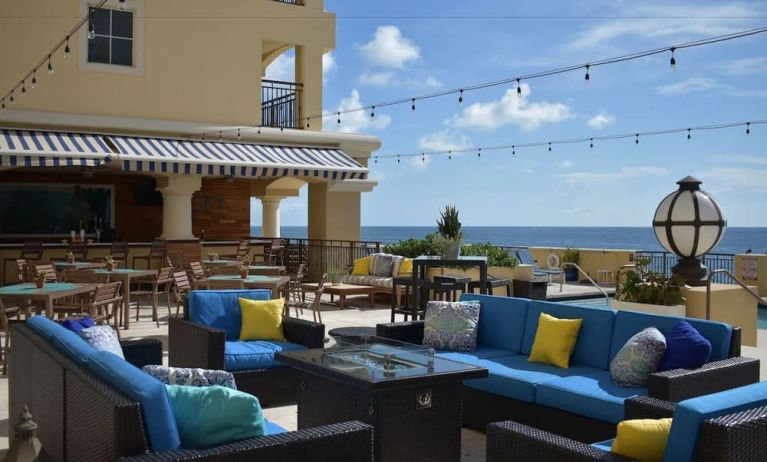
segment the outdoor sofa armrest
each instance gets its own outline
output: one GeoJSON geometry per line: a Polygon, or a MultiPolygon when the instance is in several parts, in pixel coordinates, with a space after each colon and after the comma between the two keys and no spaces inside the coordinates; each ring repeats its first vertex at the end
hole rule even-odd
{"type": "Polygon", "coordinates": [[[171,317],[169,321],[168,333],[169,341],[169,365],[176,367],[188,367],[218,370],[224,370],[224,358],[226,335],[225,331],[209,327],[184,320],[171,317]]]}
{"type": "Polygon", "coordinates": [[[732,461],[763,460],[766,448],[764,436],[767,431],[767,405],[737,412],[706,420],[701,424],[699,438],[703,443],[698,446],[697,460],[712,461],[732,461]]]}
{"type": "Polygon", "coordinates": [[[760,370],[760,359],[744,357],[734,357],[724,360],[710,362],[695,370],[677,369],[650,374],[648,382],[648,396],[672,402],[676,402],[695,397],[709,394],[759,382],[760,370]]]}
{"type": "Polygon", "coordinates": [[[606,461],[623,462],[633,460],[600,449],[584,443],[573,440],[542,430],[512,421],[503,421],[489,424],[487,428],[487,462],[562,462],[606,461]]]}
{"type": "Polygon", "coordinates": [[[283,331],[286,338],[290,342],[307,346],[309,348],[323,348],[325,337],[325,325],[320,323],[313,322],[296,318],[283,317],[283,331]]]}
{"type": "Polygon", "coordinates": [[[376,329],[377,336],[419,345],[423,343],[424,327],[424,321],[411,321],[409,322],[385,323],[377,324],[376,329]]]}
{"type": "Polygon", "coordinates": [[[373,462],[373,427],[356,421],[351,421],[273,435],[258,437],[203,450],[179,450],[145,454],[139,456],[120,458],[119,462],[141,462],[216,461],[225,462],[236,461],[264,460],[286,462],[303,462],[313,460],[323,461],[366,462],[373,462]]]}
{"type": "Polygon", "coordinates": [[[678,404],[667,401],[645,396],[635,396],[624,401],[624,420],[643,419],[652,419],[671,418],[678,404]]]}
{"type": "Polygon", "coordinates": [[[146,365],[161,365],[163,362],[163,349],[162,342],[158,339],[150,339],[126,340],[120,342],[125,360],[137,367],[141,368],[146,365]]]}

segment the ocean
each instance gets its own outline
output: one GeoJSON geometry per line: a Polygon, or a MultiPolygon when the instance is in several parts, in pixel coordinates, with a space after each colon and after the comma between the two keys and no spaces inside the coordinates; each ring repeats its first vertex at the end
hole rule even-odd
{"type": "MultiPolygon", "coordinates": [[[[465,242],[469,243],[486,242],[506,246],[554,247],[570,247],[605,249],[628,249],[650,251],[663,251],[662,247],[658,244],[651,227],[478,227],[466,226],[462,228],[465,242]]],[[[740,228],[727,228],[723,241],[711,252],[718,253],[742,253],[750,249],[755,253],[767,253],[767,228],[740,228]]],[[[362,240],[392,243],[402,239],[424,237],[427,233],[437,231],[434,227],[362,226],[362,240]]],[[[305,238],[307,234],[307,227],[283,226],[281,230],[282,238],[305,238]]],[[[252,236],[260,236],[260,227],[252,227],[252,236]]]]}

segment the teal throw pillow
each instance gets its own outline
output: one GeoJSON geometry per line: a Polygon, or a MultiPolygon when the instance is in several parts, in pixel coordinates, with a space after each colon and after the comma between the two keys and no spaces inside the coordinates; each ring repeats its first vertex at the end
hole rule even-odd
{"type": "Polygon", "coordinates": [[[263,413],[258,399],[252,395],[225,387],[216,385],[205,387],[166,385],[181,440],[181,447],[187,449],[203,449],[240,440],[265,435],[265,423],[263,413]]]}
{"type": "Polygon", "coordinates": [[[614,382],[618,385],[624,387],[643,387],[647,385],[649,375],[656,372],[666,352],[666,339],[658,329],[651,327],[643,330],[631,337],[618,352],[610,364],[610,372],[614,382]]]}

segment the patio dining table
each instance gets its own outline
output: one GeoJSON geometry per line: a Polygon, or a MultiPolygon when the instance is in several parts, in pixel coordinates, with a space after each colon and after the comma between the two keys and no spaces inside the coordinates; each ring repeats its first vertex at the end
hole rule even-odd
{"type": "Polygon", "coordinates": [[[35,283],[24,283],[16,284],[0,287],[0,297],[5,303],[14,304],[18,303],[22,304],[28,301],[40,301],[44,303],[46,317],[50,318],[54,318],[53,302],[58,299],[87,293],[93,290],[99,284],[90,284],[59,282],[48,282],[41,288],[37,288],[35,283]]]}
{"type": "Polygon", "coordinates": [[[250,275],[246,278],[236,275],[214,275],[207,278],[207,288],[210,289],[211,282],[220,281],[224,281],[232,283],[236,282],[240,282],[243,287],[252,288],[261,288],[271,290],[273,299],[278,298],[286,284],[291,280],[286,276],[274,276],[250,275]]]}
{"type": "Polygon", "coordinates": [[[254,275],[277,276],[285,273],[286,269],[285,266],[256,265],[249,265],[249,274],[254,275]]]}
{"type": "Polygon", "coordinates": [[[157,275],[157,270],[143,269],[114,269],[110,271],[102,268],[95,271],[96,274],[102,274],[109,275],[111,281],[121,281],[123,294],[123,328],[127,330],[130,326],[130,286],[131,279],[153,277],[157,275]]]}
{"type": "Polygon", "coordinates": [[[56,270],[60,271],[68,269],[85,270],[100,268],[104,268],[106,263],[100,262],[78,261],[73,262],[61,261],[54,261],[53,264],[56,270]]]}
{"type": "Polygon", "coordinates": [[[203,266],[208,267],[234,266],[239,266],[242,260],[234,259],[216,259],[212,260],[206,259],[201,262],[203,266]]]}

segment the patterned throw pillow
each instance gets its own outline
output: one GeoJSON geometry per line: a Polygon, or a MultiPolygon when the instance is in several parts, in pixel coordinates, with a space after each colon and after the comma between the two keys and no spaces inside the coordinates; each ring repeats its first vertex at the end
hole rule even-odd
{"type": "Polygon", "coordinates": [[[370,274],[375,276],[382,277],[391,277],[392,273],[393,259],[393,255],[383,254],[376,254],[372,256],[370,267],[370,274]]]}
{"type": "Polygon", "coordinates": [[[666,351],[666,339],[658,329],[651,327],[643,330],[631,337],[615,356],[610,365],[611,376],[617,385],[625,387],[642,387],[647,385],[649,375],[657,371],[666,351]]]}
{"type": "Polygon", "coordinates": [[[453,302],[429,301],[426,308],[423,345],[437,350],[472,351],[476,349],[477,330],[480,307],[480,302],[453,302]]]}
{"type": "Polygon", "coordinates": [[[178,368],[159,365],[147,365],[142,367],[142,371],[164,383],[170,385],[199,386],[197,387],[218,385],[237,390],[233,375],[229,372],[221,370],[207,370],[199,368],[178,368]]]}
{"type": "Polygon", "coordinates": [[[116,333],[111,326],[105,325],[100,325],[87,328],[81,329],[79,335],[91,345],[95,349],[101,351],[109,351],[124,360],[124,355],[118,338],[116,333]]]}

